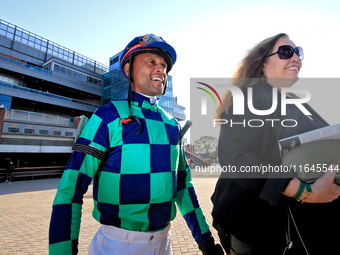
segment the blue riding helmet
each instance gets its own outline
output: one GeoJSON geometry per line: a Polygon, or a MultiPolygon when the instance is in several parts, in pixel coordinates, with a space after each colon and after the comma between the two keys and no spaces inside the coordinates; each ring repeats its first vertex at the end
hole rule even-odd
{"type": "Polygon", "coordinates": [[[167,74],[171,70],[176,61],[177,55],[176,57],[176,52],[172,46],[164,41],[161,37],[156,36],[152,34],[147,34],[147,35],[136,37],[126,46],[122,53],[120,60],[120,70],[123,76],[127,77],[124,72],[124,66],[129,60],[131,56],[135,57],[137,55],[143,53],[149,53],[147,52],[153,53],[159,55],[163,57],[167,63],[167,74]]]}
{"type": "MultiPolygon", "coordinates": [[[[152,34],[147,34],[147,35],[136,37],[126,46],[121,55],[120,62],[120,71],[123,76],[127,79],[129,83],[128,92],[128,97],[129,117],[121,121],[127,124],[134,120],[138,122],[139,128],[136,134],[138,136],[141,132],[142,125],[138,118],[132,114],[131,109],[132,86],[131,73],[133,59],[136,55],[144,53],[153,53],[158,55],[164,58],[167,63],[167,73],[171,70],[176,61],[176,53],[173,47],[167,43],[160,37],[158,37],[152,34]],[[128,76],[124,72],[124,67],[127,62],[129,62],[129,67],[128,76]]],[[[163,93],[160,95],[164,95],[166,93],[167,83],[165,81],[163,93]]]]}

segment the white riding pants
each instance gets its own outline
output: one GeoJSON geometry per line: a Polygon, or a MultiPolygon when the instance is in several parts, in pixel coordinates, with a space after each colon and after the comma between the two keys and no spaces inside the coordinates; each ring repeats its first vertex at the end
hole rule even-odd
{"type": "Polygon", "coordinates": [[[89,249],[89,255],[132,255],[136,254],[141,255],[172,255],[171,238],[170,223],[164,230],[156,232],[145,232],[131,231],[118,228],[113,226],[103,225],[101,226],[92,240],[89,249]]]}

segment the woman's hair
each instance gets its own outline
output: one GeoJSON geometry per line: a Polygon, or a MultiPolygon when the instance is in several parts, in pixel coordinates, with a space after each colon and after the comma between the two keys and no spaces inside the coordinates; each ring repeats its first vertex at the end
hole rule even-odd
{"type": "MultiPolygon", "coordinates": [[[[231,79],[231,84],[236,86],[241,89],[245,87],[251,86],[258,82],[260,78],[261,79],[266,79],[263,75],[263,65],[267,60],[265,57],[270,54],[273,48],[277,42],[280,38],[290,38],[286,33],[281,33],[271,37],[267,38],[259,43],[253,48],[248,51],[246,55],[238,65],[236,70],[231,79]]],[[[220,119],[223,112],[225,112],[228,114],[230,106],[232,105],[232,93],[228,89],[222,100],[222,104],[216,109],[215,118],[220,119]]]]}

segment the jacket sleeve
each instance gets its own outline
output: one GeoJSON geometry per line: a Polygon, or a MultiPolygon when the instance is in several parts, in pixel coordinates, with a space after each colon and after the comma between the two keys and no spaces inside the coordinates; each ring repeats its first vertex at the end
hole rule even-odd
{"type": "Polygon", "coordinates": [[[187,224],[192,233],[195,240],[199,245],[204,241],[212,236],[208,225],[204,216],[201,208],[199,205],[195,190],[191,181],[191,171],[188,165],[184,155],[183,147],[181,145],[180,150],[178,172],[177,195],[176,201],[177,205],[187,224]]]}
{"type": "Polygon", "coordinates": [[[77,151],[74,151],[68,163],[61,179],[59,185],[53,204],[49,233],[49,254],[77,254],[78,250],[78,240],[80,228],[82,204],[83,204],[83,196],[86,192],[88,188],[100,165],[101,161],[96,155],[105,153],[108,146],[108,131],[107,126],[103,123],[102,119],[95,114],[90,118],[77,142],[78,147],[77,151]]]}

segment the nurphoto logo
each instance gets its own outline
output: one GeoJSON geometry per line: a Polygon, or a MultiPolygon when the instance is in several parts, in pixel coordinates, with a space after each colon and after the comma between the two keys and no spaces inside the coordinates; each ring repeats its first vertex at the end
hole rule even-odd
{"type": "MultiPolygon", "coordinates": [[[[311,94],[309,90],[289,87],[283,87],[279,93],[277,88],[272,87],[272,106],[268,109],[256,109],[253,104],[253,87],[248,87],[246,88],[248,95],[246,105],[245,102],[245,97],[242,90],[234,85],[226,84],[217,84],[211,85],[201,82],[195,82],[202,85],[203,85],[211,90],[218,98],[221,106],[222,106],[222,101],[216,89],[223,91],[229,90],[232,95],[233,105],[233,115],[244,115],[246,106],[251,113],[257,116],[264,116],[269,115],[276,111],[278,104],[278,97],[280,97],[281,107],[281,116],[286,116],[286,106],[289,104],[293,104],[305,115],[312,115],[303,104],[308,102],[311,98],[311,94]],[[300,98],[290,96],[294,94],[304,95],[300,98]]],[[[240,125],[252,127],[262,127],[267,122],[274,126],[276,122],[280,122],[281,125],[285,127],[295,127],[298,123],[298,121],[294,119],[256,119],[244,120],[240,122],[233,122],[233,120],[221,119],[213,119],[213,126],[226,124],[235,125],[240,125]]],[[[201,101],[201,115],[207,115],[207,101],[206,94],[210,96],[217,107],[216,101],[211,92],[204,88],[195,87],[206,92],[200,95],[201,101]]]]}

